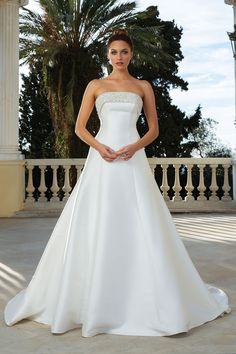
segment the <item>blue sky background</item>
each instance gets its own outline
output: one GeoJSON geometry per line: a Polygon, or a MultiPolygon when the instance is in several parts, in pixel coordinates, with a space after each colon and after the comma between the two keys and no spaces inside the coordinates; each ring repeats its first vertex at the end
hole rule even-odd
{"type": "MultiPolygon", "coordinates": [[[[138,9],[143,9],[151,5],[157,5],[160,12],[160,18],[166,20],[174,20],[177,25],[183,28],[183,34],[181,42],[182,50],[184,57],[183,61],[179,64],[179,75],[189,83],[189,89],[187,92],[179,90],[172,90],[171,95],[173,102],[188,114],[192,114],[195,110],[199,103],[202,107],[203,116],[212,118],[218,122],[216,134],[220,141],[236,150],[236,127],[234,126],[235,110],[234,63],[230,43],[228,38],[227,31],[233,31],[233,11],[232,6],[226,5],[223,0],[137,0],[138,9]]],[[[30,0],[27,7],[36,10],[38,6],[34,0],[30,0]]]]}
{"type": "Polygon", "coordinates": [[[233,32],[233,10],[232,6],[226,5],[223,0],[144,0],[137,1],[141,10],[151,5],[157,5],[160,13],[160,18],[166,20],[174,20],[177,25],[183,28],[183,34],[181,42],[182,50],[184,58],[179,67],[179,75],[189,83],[189,89],[187,92],[179,90],[174,90],[170,93],[174,103],[184,110],[188,114],[193,113],[199,103],[202,107],[203,116],[212,118],[218,122],[217,129],[217,137],[226,145],[236,148],[236,127],[234,126],[235,112],[234,63],[230,42],[228,38],[227,31],[233,32]]]}

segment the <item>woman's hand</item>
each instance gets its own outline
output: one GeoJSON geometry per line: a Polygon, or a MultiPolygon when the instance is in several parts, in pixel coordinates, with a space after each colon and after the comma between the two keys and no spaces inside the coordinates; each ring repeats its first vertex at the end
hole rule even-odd
{"type": "Polygon", "coordinates": [[[102,157],[104,159],[109,162],[114,160],[116,159],[118,155],[117,154],[113,149],[108,146],[104,144],[101,144],[98,149],[97,149],[100,154],[102,157]]]}
{"type": "Polygon", "coordinates": [[[128,145],[127,145],[123,147],[116,151],[116,153],[119,159],[128,160],[134,155],[137,150],[137,149],[134,144],[130,144],[128,145]]]}

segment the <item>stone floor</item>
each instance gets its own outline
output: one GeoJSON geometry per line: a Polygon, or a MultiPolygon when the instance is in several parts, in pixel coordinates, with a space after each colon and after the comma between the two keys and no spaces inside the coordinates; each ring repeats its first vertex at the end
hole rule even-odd
{"type": "Polygon", "coordinates": [[[61,335],[52,335],[48,327],[34,322],[24,321],[12,327],[7,327],[3,320],[3,310],[7,300],[28,283],[33,273],[52,230],[58,218],[22,218],[0,219],[0,307],[1,311],[0,322],[0,354],[7,354],[13,353],[22,354],[46,354],[50,353],[61,354],[109,354],[116,353],[151,354],[155,353],[162,354],[188,353],[221,354],[236,354],[236,220],[236,216],[232,214],[175,214],[174,219],[182,239],[189,253],[192,260],[204,281],[214,284],[226,291],[230,299],[231,313],[192,329],[188,333],[165,337],[125,336],[120,335],[102,334],[87,338],[81,337],[81,330],[77,329],[61,335]]]}

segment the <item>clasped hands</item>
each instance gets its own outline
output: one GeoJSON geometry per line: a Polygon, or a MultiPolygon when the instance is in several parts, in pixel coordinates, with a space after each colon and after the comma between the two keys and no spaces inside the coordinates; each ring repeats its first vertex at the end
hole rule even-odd
{"type": "Polygon", "coordinates": [[[101,146],[98,150],[101,156],[107,161],[113,161],[118,159],[125,160],[129,160],[134,154],[137,150],[134,145],[135,144],[130,144],[123,147],[116,151],[104,144],[101,144],[101,146]]]}

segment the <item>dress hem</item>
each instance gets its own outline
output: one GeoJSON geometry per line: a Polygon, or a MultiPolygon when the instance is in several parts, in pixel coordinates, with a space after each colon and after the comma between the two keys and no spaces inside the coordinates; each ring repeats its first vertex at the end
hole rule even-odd
{"type": "MultiPolygon", "coordinates": [[[[192,329],[200,326],[206,323],[214,320],[225,315],[230,313],[231,312],[231,308],[229,306],[219,314],[213,316],[209,319],[193,325],[192,326],[176,330],[166,332],[166,334],[163,330],[163,333],[158,332],[150,334],[150,331],[149,334],[145,331],[125,331],[114,329],[99,329],[99,331],[94,330],[94,331],[87,333],[88,334],[83,333],[83,325],[82,323],[77,325],[77,326],[67,329],[63,331],[58,331],[50,330],[51,334],[64,334],[69,331],[77,329],[81,329],[82,331],[82,337],[87,338],[95,336],[99,334],[113,334],[117,335],[138,336],[161,336],[159,337],[170,336],[175,335],[183,333],[187,333],[192,329]]],[[[49,322],[40,320],[33,319],[28,318],[28,320],[41,324],[48,326],[52,326],[49,322]]],[[[9,326],[9,327],[13,325],[5,323],[9,326]]]]}

